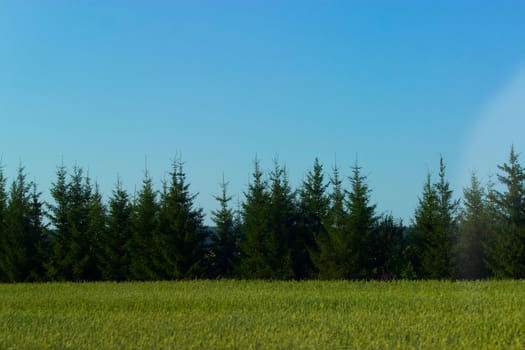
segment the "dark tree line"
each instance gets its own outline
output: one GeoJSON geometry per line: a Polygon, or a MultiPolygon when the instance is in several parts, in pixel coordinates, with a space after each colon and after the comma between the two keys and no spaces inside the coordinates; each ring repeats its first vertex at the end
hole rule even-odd
{"type": "Polygon", "coordinates": [[[470,187],[464,189],[461,202],[454,195],[446,178],[446,167],[442,158],[436,181],[428,174],[412,221],[409,226],[387,214],[380,214],[370,199],[371,190],[360,166],[356,162],[347,179],[336,165],[328,176],[317,158],[297,190],[291,187],[285,167],[277,163],[266,175],[257,159],[243,201],[234,208],[225,179],[216,198],[220,207],[211,214],[215,227],[205,227],[203,210],[195,205],[196,195],[192,193],[180,159],[173,163],[172,171],[160,190],[155,190],[151,177],[146,172],[141,188],[131,196],[118,181],[108,201],[104,202],[97,185],[77,166],[70,171],[60,166],[51,189],[52,203],[44,203],[35,183],[28,180],[23,166],[9,186],[0,167],[0,282],[128,280],[172,280],[202,278],[287,279],[456,279],[525,278],[525,171],[512,147],[508,162],[498,166],[497,181],[484,186],[473,173],[470,187]]]}

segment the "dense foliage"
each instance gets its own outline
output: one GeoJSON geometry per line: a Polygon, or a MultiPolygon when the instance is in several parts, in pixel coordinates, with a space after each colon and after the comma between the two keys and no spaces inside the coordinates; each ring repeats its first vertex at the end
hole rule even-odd
{"type": "Polygon", "coordinates": [[[525,281],[452,282],[448,281],[399,281],[391,283],[374,282],[324,281],[289,282],[273,281],[226,281],[137,282],[127,283],[81,283],[0,284],[0,348],[5,349],[316,349],[524,349],[525,343],[525,281]]]}
{"type": "Polygon", "coordinates": [[[242,202],[234,211],[224,178],[217,198],[220,208],[211,214],[215,227],[205,227],[203,210],[195,205],[196,195],[191,193],[181,159],[175,161],[169,178],[158,191],[147,171],[141,189],[131,195],[124,190],[120,179],[106,204],[98,188],[80,167],[76,167],[69,173],[65,167],[59,167],[51,188],[52,204],[43,202],[34,182],[28,181],[24,168],[20,169],[9,187],[0,167],[0,282],[36,281],[169,280],[204,278],[282,279],[446,279],[525,278],[525,171],[512,147],[508,163],[499,166],[497,182],[483,186],[474,174],[469,188],[464,189],[462,202],[455,197],[446,178],[446,165],[441,157],[437,182],[428,174],[412,221],[408,227],[388,214],[378,212],[370,199],[371,189],[357,162],[346,180],[337,166],[328,177],[317,158],[298,189],[291,188],[285,167],[276,162],[267,176],[256,159],[252,177],[242,202]]]}

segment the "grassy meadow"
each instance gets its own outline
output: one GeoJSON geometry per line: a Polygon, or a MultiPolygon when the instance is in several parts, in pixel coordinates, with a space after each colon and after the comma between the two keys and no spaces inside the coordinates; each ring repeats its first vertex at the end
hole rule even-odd
{"type": "Polygon", "coordinates": [[[525,281],[457,282],[340,282],[189,281],[184,282],[5,284],[0,286],[0,349],[153,349],[157,348],[190,349],[373,349],[414,348],[525,349],[525,281]]]}

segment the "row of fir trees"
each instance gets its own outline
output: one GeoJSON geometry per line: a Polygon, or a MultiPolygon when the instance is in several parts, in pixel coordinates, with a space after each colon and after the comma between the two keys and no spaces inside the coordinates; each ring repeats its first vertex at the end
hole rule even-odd
{"type": "Polygon", "coordinates": [[[217,198],[219,209],[212,212],[214,227],[205,227],[203,211],[195,205],[195,195],[191,194],[181,160],[175,161],[170,176],[159,191],[154,188],[151,177],[146,173],[140,190],[130,196],[119,180],[106,204],[99,189],[78,166],[69,173],[65,167],[59,167],[51,189],[52,203],[44,203],[35,183],[28,180],[22,166],[9,187],[0,168],[0,282],[127,280],[172,280],[202,278],[288,279],[454,279],[525,278],[525,171],[513,148],[508,162],[500,166],[496,182],[483,186],[474,174],[470,186],[463,191],[462,201],[455,199],[446,177],[446,168],[442,158],[437,181],[428,175],[413,219],[408,227],[388,214],[378,214],[375,205],[370,202],[370,187],[357,163],[347,179],[336,166],[328,178],[317,159],[296,191],[291,188],[285,167],[276,164],[266,176],[256,160],[252,177],[242,202],[234,210],[224,178],[217,198]]]}

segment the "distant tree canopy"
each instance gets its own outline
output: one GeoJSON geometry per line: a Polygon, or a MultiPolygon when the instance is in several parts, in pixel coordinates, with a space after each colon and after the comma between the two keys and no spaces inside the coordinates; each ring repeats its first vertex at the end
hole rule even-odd
{"type": "Polygon", "coordinates": [[[52,203],[44,203],[35,183],[27,180],[25,169],[21,166],[10,185],[0,166],[0,282],[128,280],[172,280],[202,278],[289,279],[454,279],[525,278],[525,171],[513,147],[508,162],[498,166],[497,183],[482,184],[474,173],[461,199],[455,197],[446,178],[446,163],[440,158],[437,182],[428,174],[412,221],[408,226],[386,213],[378,213],[375,203],[371,203],[371,189],[360,165],[355,162],[348,177],[344,177],[336,165],[328,177],[317,158],[297,189],[291,187],[285,166],[276,162],[270,172],[264,173],[257,159],[243,201],[234,210],[224,177],[216,197],[219,209],[211,213],[214,227],[205,227],[203,210],[197,207],[181,159],[174,161],[170,175],[159,191],[147,171],[140,189],[134,194],[127,193],[119,179],[106,203],[98,188],[79,166],[69,171],[63,166],[58,168],[51,190],[52,203]]]}

